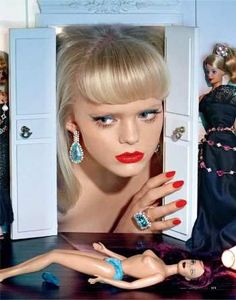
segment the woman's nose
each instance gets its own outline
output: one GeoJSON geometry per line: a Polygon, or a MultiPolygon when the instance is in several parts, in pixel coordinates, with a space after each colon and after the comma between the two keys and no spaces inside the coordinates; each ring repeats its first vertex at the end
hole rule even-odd
{"type": "Polygon", "coordinates": [[[120,128],[119,142],[122,144],[126,143],[131,145],[137,143],[139,140],[139,130],[135,120],[130,120],[126,122],[123,122],[122,126],[120,128]]]}

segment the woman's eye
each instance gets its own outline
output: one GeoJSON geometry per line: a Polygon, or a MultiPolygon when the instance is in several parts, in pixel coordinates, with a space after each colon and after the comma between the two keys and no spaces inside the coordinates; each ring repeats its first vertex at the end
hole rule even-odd
{"type": "Polygon", "coordinates": [[[161,112],[161,110],[157,110],[157,109],[155,110],[150,110],[144,111],[139,114],[139,118],[143,119],[145,121],[151,121],[155,120],[155,119],[157,115],[157,114],[161,112]]]}
{"type": "Polygon", "coordinates": [[[114,116],[108,115],[104,116],[93,117],[93,119],[98,126],[107,127],[111,126],[115,121],[116,120],[112,117],[114,116]]]}

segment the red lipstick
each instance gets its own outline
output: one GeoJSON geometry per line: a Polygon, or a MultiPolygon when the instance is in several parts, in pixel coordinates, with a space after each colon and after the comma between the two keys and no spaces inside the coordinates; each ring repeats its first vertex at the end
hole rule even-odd
{"type": "Polygon", "coordinates": [[[131,153],[130,152],[126,152],[116,156],[115,157],[119,162],[128,164],[129,163],[135,163],[141,160],[142,160],[142,159],[144,155],[144,153],[137,151],[131,153]]]}

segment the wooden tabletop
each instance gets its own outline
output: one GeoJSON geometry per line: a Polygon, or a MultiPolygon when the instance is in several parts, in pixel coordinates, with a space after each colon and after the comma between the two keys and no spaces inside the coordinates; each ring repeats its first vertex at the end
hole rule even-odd
{"type": "MultiPolygon", "coordinates": [[[[56,265],[50,265],[46,270],[26,275],[21,275],[7,280],[0,284],[0,299],[93,299],[128,299],[146,299],[150,300],[167,299],[236,299],[236,283],[222,286],[213,285],[206,289],[194,291],[186,290],[161,289],[156,286],[138,290],[124,290],[103,284],[98,284],[91,286],[87,281],[89,277],[72,270],[56,265]],[[49,271],[59,278],[60,282],[60,287],[55,287],[46,283],[42,280],[41,276],[44,271],[49,271]]],[[[31,239],[14,241],[6,240],[0,241],[1,264],[1,268],[11,266],[55,248],[71,249],[77,247],[83,250],[90,251],[92,243],[96,241],[101,241],[110,249],[123,254],[128,253],[135,250],[142,251],[148,248],[153,248],[154,243],[166,242],[173,245],[184,248],[184,244],[178,240],[169,238],[164,235],[155,236],[151,235],[121,234],[68,233],[50,237],[31,239]]]]}

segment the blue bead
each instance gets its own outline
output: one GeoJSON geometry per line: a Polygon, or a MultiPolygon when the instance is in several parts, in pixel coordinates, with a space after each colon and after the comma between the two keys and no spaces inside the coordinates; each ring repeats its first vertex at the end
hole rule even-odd
{"type": "Polygon", "coordinates": [[[53,274],[50,272],[44,272],[42,275],[42,277],[46,282],[54,285],[58,287],[60,286],[60,282],[58,278],[53,274]]]}

